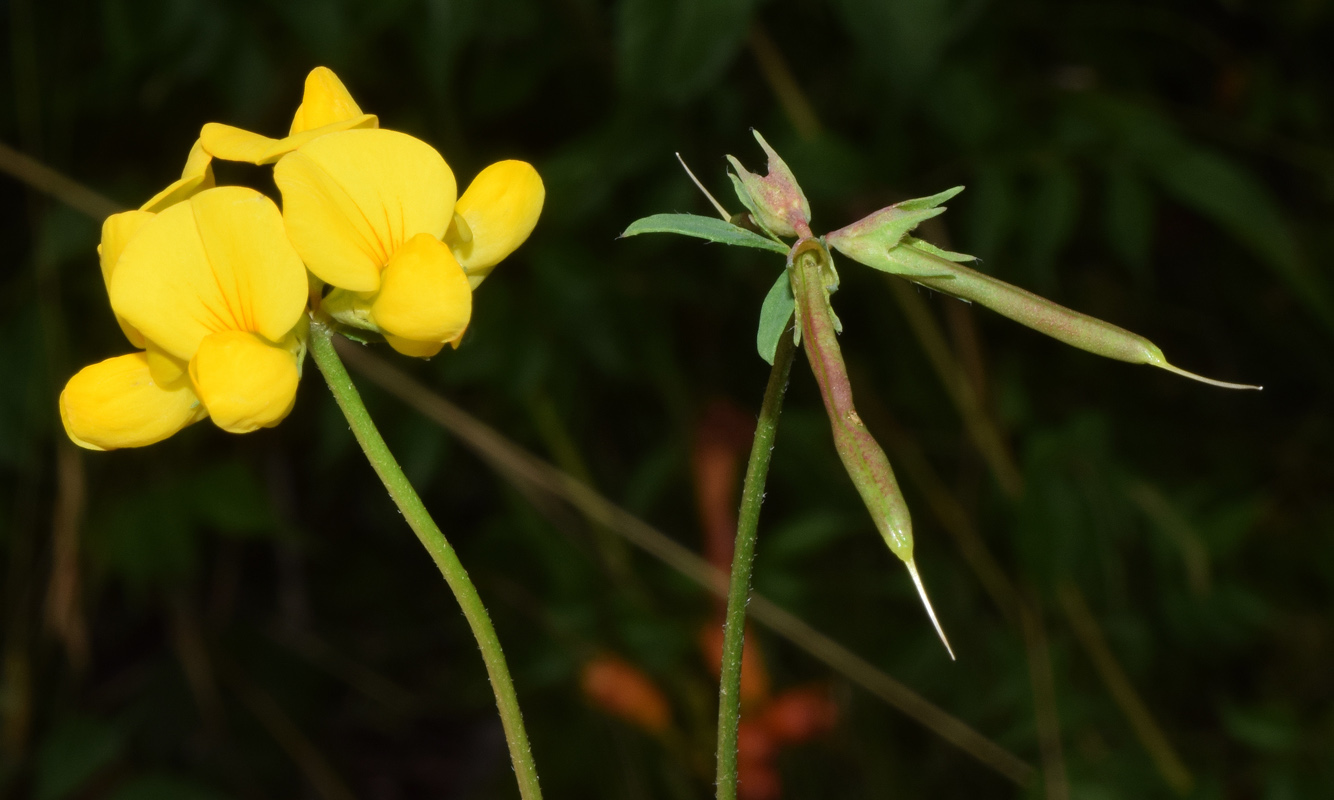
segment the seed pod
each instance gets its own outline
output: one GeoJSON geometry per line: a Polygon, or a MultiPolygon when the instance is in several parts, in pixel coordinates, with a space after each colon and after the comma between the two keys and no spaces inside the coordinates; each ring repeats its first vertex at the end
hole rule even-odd
{"type": "Polygon", "coordinates": [[[1160,349],[1149,340],[1106,322],[1066,308],[1037,295],[961,265],[973,257],[946,251],[908,235],[918,224],[945,211],[942,204],[962,191],[962,186],[938,194],[899,202],[827,235],[828,244],[858,262],[964,300],[976,302],[1029,327],[1071,345],[1099,355],[1136,364],[1149,364],[1186,377],[1223,388],[1258,389],[1262,387],[1216,381],[1182,370],[1168,363],[1160,349]]]}
{"type": "Polygon", "coordinates": [[[1110,323],[1069,309],[1030,292],[936,255],[919,246],[923,243],[908,238],[903,245],[887,251],[887,259],[895,265],[901,265],[914,281],[942,293],[981,304],[1013,320],[1073,346],[1106,357],[1137,364],[1149,364],[1194,380],[1225,388],[1242,389],[1258,389],[1262,387],[1219,381],[1194,374],[1171,365],[1157,346],[1147,339],[1110,323]]]}
{"type": "MultiPolygon", "coordinates": [[[[962,265],[970,257],[945,251],[907,235],[901,222],[917,223],[910,215],[885,216],[894,206],[829,235],[828,241],[842,252],[865,265],[903,277],[944,294],[983,305],[1013,320],[1075,347],[1106,357],[1137,364],[1149,364],[1185,377],[1219,387],[1237,389],[1258,389],[1262,387],[1219,381],[1194,374],[1171,365],[1157,346],[1145,338],[1112,324],[1067,308],[1028,291],[962,265]],[[894,222],[892,237],[883,234],[880,228],[889,228],[888,222],[894,222]],[[881,227],[866,224],[881,217],[881,227]],[[889,237],[898,244],[887,244],[889,237]]],[[[930,202],[951,193],[943,193],[923,201],[930,202]]]]}
{"type": "Polygon", "coordinates": [[[835,319],[829,306],[830,280],[835,280],[828,250],[815,238],[804,238],[794,246],[789,257],[789,271],[797,304],[797,315],[808,360],[818,383],[830,422],[837,452],[886,543],[894,554],[905,563],[936,630],[953,659],[953,653],[928,599],[914,561],[911,517],[887,457],[856,412],[849,380],[837,339],[835,319]]]}

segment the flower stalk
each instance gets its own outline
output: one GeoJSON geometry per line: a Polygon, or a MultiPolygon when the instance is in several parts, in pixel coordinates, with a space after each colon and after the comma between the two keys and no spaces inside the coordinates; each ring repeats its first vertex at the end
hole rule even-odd
{"type": "Polygon", "coordinates": [[[783,336],[779,341],[757,423],[744,481],[725,614],[719,693],[719,707],[716,770],[717,800],[737,800],[738,752],[737,743],[741,712],[741,687],[746,608],[749,597],[760,510],[777,428],[795,350],[793,337],[783,336]]]}
{"type": "Polygon", "coordinates": [[[540,800],[541,794],[537,773],[512,680],[498,637],[477,591],[456,553],[432,518],[378,431],[335,349],[332,338],[335,332],[328,322],[315,319],[310,325],[310,353],[326,380],[365,455],[419,540],[431,556],[456,598],[477,642],[492,685],[520,791],[523,800],[540,800]]]}

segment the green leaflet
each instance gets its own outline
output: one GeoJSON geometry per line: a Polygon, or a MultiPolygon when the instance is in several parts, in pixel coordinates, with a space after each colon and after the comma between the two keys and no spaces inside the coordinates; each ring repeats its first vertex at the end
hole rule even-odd
{"type": "Polygon", "coordinates": [[[757,248],[787,255],[788,247],[780,243],[720,219],[690,214],[658,214],[636,220],[620,235],[624,237],[647,233],[672,233],[690,236],[724,244],[757,248]]]}
{"type": "MultiPolygon", "coordinates": [[[[622,237],[648,233],[675,233],[725,244],[752,247],[788,255],[788,247],[778,242],[717,218],[688,214],[657,214],[637,220],[626,229],[622,237]]],[[[759,354],[768,364],[773,365],[778,342],[793,314],[795,303],[786,268],[784,269],[766,296],[762,306],[756,342],[759,354]]]]}
{"type": "MultiPolygon", "coordinates": [[[[725,244],[751,247],[788,255],[788,246],[721,219],[689,214],[657,214],[637,220],[624,231],[622,237],[648,233],[675,233],[725,244]]],[[[785,330],[795,308],[795,303],[786,268],[766,296],[762,306],[756,342],[759,354],[769,365],[773,364],[779,338],[785,330]]]]}
{"type": "Polygon", "coordinates": [[[794,313],[795,302],[788,270],[785,268],[767,294],[762,306],[757,334],[757,348],[760,356],[767,363],[772,365],[780,338],[785,333],[788,323],[794,313]]]}

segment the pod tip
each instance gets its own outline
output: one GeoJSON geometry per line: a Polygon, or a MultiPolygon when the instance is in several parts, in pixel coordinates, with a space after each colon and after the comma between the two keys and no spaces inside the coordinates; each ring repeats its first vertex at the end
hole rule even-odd
{"type": "Polygon", "coordinates": [[[719,202],[703,185],[690,169],[679,152],[674,153],[681,165],[697,188],[703,193],[724,221],[728,221],[731,217],[726,210],[719,202]]]}
{"type": "Polygon", "coordinates": [[[1207,378],[1176,367],[1164,361],[1155,365],[1170,372],[1196,381],[1222,388],[1244,390],[1262,390],[1263,386],[1233,383],[1207,378]]]}
{"type": "Polygon", "coordinates": [[[957,661],[947,638],[930,602],[914,560],[910,559],[904,562],[908,570],[921,599],[938,635],[951,659],[957,661]]]}

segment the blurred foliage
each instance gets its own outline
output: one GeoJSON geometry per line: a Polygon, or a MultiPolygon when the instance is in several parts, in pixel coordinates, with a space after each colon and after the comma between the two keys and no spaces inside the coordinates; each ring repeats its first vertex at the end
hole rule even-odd
{"type": "MultiPolygon", "coordinates": [[[[435,143],[464,184],[486,163],[509,156],[534,161],[548,184],[547,210],[533,237],[481,290],[464,347],[410,368],[434,387],[542,456],[583,465],[599,489],[694,548],[700,546],[688,454],[699,413],[715,397],[757,409],[767,370],[755,353],[754,328],[777,258],[666,237],[614,238],[632,219],[662,211],[710,212],[671,156],[679,150],[713,192],[724,198],[723,153],[759,163],[747,127],[761,128],[806,187],[820,232],[894,201],[967,185],[929,239],[978,255],[993,274],[1150,337],[1180,366],[1222,379],[1265,383],[1264,393],[1230,393],[1068,349],[979,309],[926,297],[1015,454],[1025,492],[1008,498],[992,478],[881,277],[849,266],[835,300],[859,401],[874,432],[901,425],[1044,619],[1070,798],[1174,797],[1062,608],[1061,586],[1079,586],[1120,668],[1194,778],[1191,798],[1334,796],[1334,348],[1334,62],[1334,6],[1326,0],[828,0],[234,0],[106,0],[78,3],[9,0],[0,22],[0,138],[129,206],[172,179],[206,120],[283,133],[309,68],[327,64],[382,123],[435,143]],[[798,128],[790,114],[805,102],[818,123],[798,128]],[[779,70],[758,56],[766,41],[782,56],[779,70]]],[[[294,414],[278,429],[235,438],[202,423],[146,451],[74,455],[61,433],[54,398],[77,366],[125,351],[96,268],[97,223],[1,178],[0,284],[10,301],[0,319],[0,555],[3,563],[3,795],[35,798],[514,797],[513,783],[480,658],[448,593],[367,466],[310,366],[294,414]],[[60,557],[60,512],[83,508],[74,558],[60,557]]],[[[556,505],[530,502],[437,428],[375,390],[370,409],[479,584],[508,651],[549,797],[687,798],[710,796],[713,683],[696,645],[711,604],[693,585],[637,552],[622,571],[605,537],[556,505]],[[596,711],[578,694],[580,664],[604,650],[641,665],[671,696],[679,736],[670,747],[596,711]]],[[[837,462],[814,383],[798,359],[759,534],[756,588],[1037,766],[1044,765],[1024,637],[991,602],[931,512],[925,488],[901,475],[918,523],[918,560],[960,659],[951,665],[837,462]]],[[[1018,790],[880,702],[842,684],[839,730],[778,759],[785,798],[1043,796],[1044,781],[1018,790]]],[[[776,685],[834,679],[788,643],[759,635],[776,685]]],[[[272,191],[264,170],[223,164],[219,179],[272,191]]]]}

